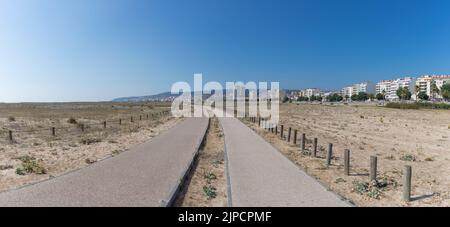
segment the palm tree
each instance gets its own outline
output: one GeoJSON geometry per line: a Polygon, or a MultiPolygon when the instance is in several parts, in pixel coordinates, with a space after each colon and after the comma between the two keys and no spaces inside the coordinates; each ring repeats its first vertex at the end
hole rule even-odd
{"type": "Polygon", "coordinates": [[[433,98],[434,100],[436,97],[436,95],[439,95],[440,91],[438,87],[437,86],[435,81],[433,81],[431,85],[431,95],[433,98]]]}

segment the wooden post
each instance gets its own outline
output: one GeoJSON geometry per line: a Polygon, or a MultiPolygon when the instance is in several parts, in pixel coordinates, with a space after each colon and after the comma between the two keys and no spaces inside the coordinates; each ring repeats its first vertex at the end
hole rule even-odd
{"type": "Polygon", "coordinates": [[[377,157],[375,156],[371,156],[370,159],[370,173],[369,175],[371,183],[372,181],[376,181],[377,177],[377,157]]]}
{"type": "Polygon", "coordinates": [[[326,159],[326,163],[327,167],[331,165],[332,154],[333,144],[331,143],[329,143],[327,154],[326,159]]]}
{"type": "Polygon", "coordinates": [[[122,123],[122,119],[119,119],[119,125],[123,124],[122,123]]]}
{"type": "Polygon", "coordinates": [[[261,118],[259,116],[258,121],[258,125],[261,126],[261,118]]]}
{"type": "Polygon", "coordinates": [[[410,202],[411,200],[411,189],[412,171],[412,167],[407,165],[406,165],[404,169],[403,178],[403,200],[407,202],[410,202]]]}
{"type": "Polygon", "coordinates": [[[103,123],[103,127],[106,128],[107,124],[106,126],[107,122],[105,121],[103,123]]]}
{"type": "Polygon", "coordinates": [[[275,135],[279,134],[278,133],[278,125],[275,125],[275,135]]]}
{"type": "Polygon", "coordinates": [[[317,157],[317,153],[318,143],[318,138],[314,138],[313,147],[313,157],[317,157]]]}
{"type": "Polygon", "coordinates": [[[290,142],[291,136],[291,130],[292,130],[290,126],[288,132],[287,142],[290,142]]]}
{"type": "Polygon", "coordinates": [[[131,117],[130,121],[133,122],[134,122],[133,117],[131,117]]]}
{"type": "Polygon", "coordinates": [[[347,176],[351,175],[350,174],[350,151],[349,149],[345,149],[344,154],[344,174],[347,176]]]}
{"type": "Polygon", "coordinates": [[[9,131],[9,138],[10,142],[13,142],[13,133],[10,129],[9,131]]]}
{"type": "Polygon", "coordinates": [[[294,138],[293,143],[296,144],[297,144],[297,130],[294,130],[294,136],[293,140],[294,138]]]}
{"type": "Polygon", "coordinates": [[[140,117],[139,120],[142,120],[142,115],[138,116],[140,117]]]}
{"type": "Polygon", "coordinates": [[[85,130],[84,124],[81,124],[80,126],[83,133],[85,130]]]}
{"type": "Polygon", "coordinates": [[[284,137],[283,133],[284,135],[284,125],[281,125],[280,134],[281,139],[285,138],[284,137]]]}
{"type": "Polygon", "coordinates": [[[304,133],[302,134],[302,138],[301,147],[302,151],[305,151],[306,145],[306,134],[304,133]]]}
{"type": "Polygon", "coordinates": [[[146,114],[146,119],[149,119],[149,114],[146,114]]]}
{"type": "Polygon", "coordinates": [[[52,131],[51,129],[52,133],[52,136],[56,136],[56,131],[55,127],[52,127],[52,131]]]}

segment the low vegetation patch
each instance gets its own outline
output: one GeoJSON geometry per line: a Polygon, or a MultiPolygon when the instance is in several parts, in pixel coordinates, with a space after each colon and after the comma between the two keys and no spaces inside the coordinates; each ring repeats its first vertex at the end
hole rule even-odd
{"type": "Polygon", "coordinates": [[[80,143],[86,145],[90,145],[96,143],[102,142],[102,139],[98,138],[84,138],[82,139],[81,139],[80,143]]]}
{"type": "Polygon", "coordinates": [[[8,116],[8,121],[12,122],[16,121],[15,117],[10,116],[9,118],[8,116]]]}
{"type": "Polygon", "coordinates": [[[408,154],[403,155],[400,159],[400,160],[405,161],[413,162],[416,161],[416,157],[414,155],[408,154]]]}
{"type": "Polygon", "coordinates": [[[24,175],[33,173],[38,174],[45,174],[48,172],[47,171],[43,166],[36,162],[35,158],[33,157],[28,156],[24,156],[19,158],[22,162],[22,166],[16,169],[16,174],[20,175],[24,175]]]}
{"type": "Polygon", "coordinates": [[[388,103],[387,102],[386,107],[390,108],[405,109],[450,109],[450,104],[442,103],[424,103],[417,102],[413,103],[388,103]]]}
{"type": "Polygon", "coordinates": [[[211,185],[206,185],[203,187],[203,191],[208,198],[209,199],[214,199],[217,195],[216,188],[211,185]]]}
{"type": "Polygon", "coordinates": [[[67,122],[70,124],[77,124],[77,122],[75,118],[71,117],[72,118],[69,118],[67,122]]]}

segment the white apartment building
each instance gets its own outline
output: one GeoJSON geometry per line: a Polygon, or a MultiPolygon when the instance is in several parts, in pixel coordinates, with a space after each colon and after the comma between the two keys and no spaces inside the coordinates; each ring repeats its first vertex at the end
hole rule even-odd
{"type": "Polygon", "coordinates": [[[351,97],[354,93],[354,86],[348,86],[344,87],[341,91],[342,98],[343,97],[351,97]]]}
{"type": "Polygon", "coordinates": [[[436,93],[433,93],[432,88],[432,84],[435,83],[437,88],[440,89],[444,84],[449,83],[450,83],[450,75],[441,75],[439,76],[435,75],[429,76],[431,75],[426,75],[419,77],[416,81],[416,86],[418,86],[419,90],[418,92],[424,92],[430,97],[438,98],[442,98],[442,96],[436,93]]]}
{"type": "Polygon", "coordinates": [[[382,93],[383,89],[385,92],[385,98],[388,100],[398,100],[399,98],[396,93],[399,88],[407,87],[414,96],[415,92],[415,88],[416,82],[415,78],[411,77],[405,77],[403,78],[399,78],[394,80],[388,81],[390,80],[384,80],[379,82],[376,87],[377,93],[382,93]]]}
{"type": "Polygon", "coordinates": [[[386,94],[390,92],[390,84],[394,81],[392,80],[383,80],[379,82],[376,85],[376,94],[384,94],[382,93],[386,94]]]}
{"type": "Polygon", "coordinates": [[[318,88],[307,88],[309,89],[305,89],[300,92],[300,96],[305,97],[311,98],[309,97],[313,96],[321,96],[321,90],[318,88]]]}
{"type": "Polygon", "coordinates": [[[360,92],[364,92],[370,94],[374,94],[376,89],[376,87],[373,83],[366,81],[367,82],[363,82],[349,86],[344,87],[341,91],[341,95],[344,97],[346,97],[346,96],[350,97],[353,95],[359,94],[360,92]]]}

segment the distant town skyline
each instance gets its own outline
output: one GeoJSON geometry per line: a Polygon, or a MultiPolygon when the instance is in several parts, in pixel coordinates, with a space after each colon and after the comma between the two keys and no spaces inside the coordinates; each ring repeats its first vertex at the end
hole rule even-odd
{"type": "Polygon", "coordinates": [[[338,90],[347,85],[368,80],[375,83],[384,79],[431,74],[450,74],[450,23],[450,1],[391,0],[293,0],[277,1],[273,0],[249,1],[234,0],[220,1],[196,0],[189,1],[175,0],[77,0],[28,0],[20,1],[6,0],[0,2],[0,102],[108,101],[118,97],[149,95],[170,91],[171,85],[178,81],[191,81],[193,73],[202,73],[206,81],[278,81],[283,89],[296,89],[316,87],[327,90],[338,90]]]}

